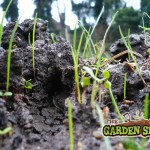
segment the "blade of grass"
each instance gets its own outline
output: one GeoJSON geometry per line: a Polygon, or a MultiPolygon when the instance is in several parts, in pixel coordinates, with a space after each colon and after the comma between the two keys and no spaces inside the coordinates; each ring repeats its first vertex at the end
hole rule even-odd
{"type": "MultiPolygon", "coordinates": [[[[146,95],[144,101],[144,118],[147,119],[148,119],[149,111],[149,93],[146,93],[146,95]]],[[[146,138],[142,137],[141,144],[141,150],[145,150],[145,148],[146,138]]]]}
{"type": "Polygon", "coordinates": [[[149,111],[149,94],[147,93],[145,97],[144,104],[144,118],[147,119],[148,119],[149,111]]]}
{"type": "MultiPolygon", "coordinates": [[[[96,106],[96,107],[99,118],[100,124],[101,124],[101,128],[102,128],[106,125],[105,124],[102,111],[98,105],[97,103],[96,106]]],[[[105,145],[107,149],[108,150],[112,150],[111,142],[110,141],[108,137],[104,136],[104,139],[105,145]]]]}
{"type": "Polygon", "coordinates": [[[68,100],[68,110],[69,124],[69,129],[70,143],[70,150],[74,150],[74,134],[73,125],[72,112],[72,104],[70,100],[68,100]]]}
{"type": "Polygon", "coordinates": [[[126,80],[127,76],[126,78],[126,72],[124,75],[124,99],[126,99],[126,80]]]}
{"type": "Polygon", "coordinates": [[[5,11],[4,11],[3,15],[0,26],[0,45],[1,47],[2,38],[3,26],[3,22],[6,15],[10,6],[12,2],[12,0],[10,0],[7,6],[5,11]]]}
{"type": "Polygon", "coordinates": [[[35,51],[35,46],[34,48],[35,44],[35,32],[37,19],[37,12],[34,19],[33,31],[33,35],[32,38],[33,36],[32,41],[32,63],[33,71],[35,71],[35,57],[34,59],[35,51]]]}
{"type": "Polygon", "coordinates": [[[10,91],[9,90],[9,86],[10,76],[10,71],[11,57],[11,52],[13,40],[18,26],[19,24],[19,19],[16,23],[14,28],[10,39],[8,51],[7,64],[7,75],[6,79],[7,77],[6,81],[7,79],[6,84],[6,92],[10,91]]]}
{"type": "Polygon", "coordinates": [[[128,30],[128,45],[127,43],[124,36],[120,26],[119,25],[119,30],[122,40],[124,43],[132,58],[136,66],[136,71],[137,69],[138,74],[142,81],[145,87],[146,85],[146,83],[141,75],[138,65],[137,60],[136,62],[136,57],[134,56],[132,48],[130,42],[129,38],[130,32],[130,30],[128,30]]]}

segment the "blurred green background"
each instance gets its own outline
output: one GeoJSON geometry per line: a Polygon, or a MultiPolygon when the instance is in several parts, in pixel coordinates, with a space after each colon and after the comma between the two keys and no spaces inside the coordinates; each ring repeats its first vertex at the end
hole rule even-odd
{"type": "MultiPolygon", "coordinates": [[[[88,31],[89,27],[93,27],[96,20],[103,6],[106,8],[94,32],[93,37],[94,42],[98,42],[103,39],[104,34],[112,18],[114,13],[119,9],[119,13],[107,37],[107,41],[106,41],[108,45],[121,37],[120,36],[118,29],[119,24],[126,35],[127,35],[127,31],[130,27],[131,33],[139,33],[143,31],[137,26],[142,24],[142,17],[144,18],[145,26],[150,28],[150,23],[149,18],[143,15],[143,12],[150,14],[150,1],[146,0],[132,0],[132,6],[128,7],[128,0],[72,0],[26,0],[29,5],[25,8],[23,16],[27,16],[25,15],[29,12],[32,19],[37,11],[38,13],[38,17],[49,21],[49,31],[62,36],[66,38],[68,41],[72,42],[73,30],[73,26],[75,26],[75,22],[79,19],[88,31]],[[28,7],[33,6],[32,11],[28,7]],[[138,2],[139,6],[136,6],[138,2]]],[[[6,22],[16,21],[20,15],[20,9],[21,4],[24,5],[24,0],[14,0],[7,14],[6,18],[6,22]]],[[[1,12],[5,10],[10,0],[0,0],[1,12]]],[[[77,36],[80,36],[81,30],[79,27],[77,31],[78,32],[77,36]]]]}

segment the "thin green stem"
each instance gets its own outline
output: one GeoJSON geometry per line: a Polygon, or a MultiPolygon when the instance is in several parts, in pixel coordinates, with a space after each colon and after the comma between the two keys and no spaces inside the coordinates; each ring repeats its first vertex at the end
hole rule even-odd
{"type": "Polygon", "coordinates": [[[126,78],[126,72],[124,75],[124,99],[126,99],[126,80],[127,76],[126,78]]]}
{"type": "Polygon", "coordinates": [[[6,81],[7,79],[6,84],[6,92],[10,91],[9,90],[9,86],[10,76],[10,71],[11,57],[11,52],[13,40],[18,26],[19,24],[19,19],[16,23],[14,28],[10,39],[8,51],[7,64],[7,75],[6,79],[7,77],[6,81]]]}
{"type": "Polygon", "coordinates": [[[123,119],[118,107],[112,92],[111,88],[109,88],[109,91],[111,99],[116,111],[117,112],[119,117],[122,122],[124,122],[124,119],[123,119]]]}
{"type": "Polygon", "coordinates": [[[35,57],[34,59],[35,53],[35,32],[37,19],[37,12],[34,19],[33,31],[32,42],[32,63],[33,71],[35,71],[35,57]]]}
{"type": "Polygon", "coordinates": [[[72,104],[70,100],[68,100],[68,110],[69,124],[69,129],[70,143],[70,150],[74,150],[74,135],[73,124],[72,111],[72,104]]]}

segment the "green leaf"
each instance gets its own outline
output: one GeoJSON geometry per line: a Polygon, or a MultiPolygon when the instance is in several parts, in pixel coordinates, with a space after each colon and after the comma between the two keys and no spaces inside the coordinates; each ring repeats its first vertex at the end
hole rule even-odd
{"type": "Polygon", "coordinates": [[[10,132],[12,129],[11,127],[8,127],[3,130],[0,130],[0,135],[4,135],[10,132]]]}
{"type": "Polygon", "coordinates": [[[90,84],[90,79],[87,77],[83,77],[82,80],[81,84],[83,88],[84,87],[91,85],[90,84]]]}
{"type": "Polygon", "coordinates": [[[3,96],[3,92],[1,90],[0,92],[0,96],[3,96]]]}
{"type": "Polygon", "coordinates": [[[88,66],[83,66],[83,69],[89,74],[90,74],[91,77],[99,83],[103,83],[101,82],[105,81],[105,78],[101,79],[97,78],[94,74],[91,68],[87,67],[88,66]]]}
{"type": "Polygon", "coordinates": [[[12,96],[12,92],[6,92],[2,95],[7,97],[8,96],[12,96]]]}
{"type": "Polygon", "coordinates": [[[147,51],[150,55],[150,47],[147,51]]]}
{"type": "Polygon", "coordinates": [[[109,79],[110,78],[110,74],[109,71],[105,70],[103,70],[103,74],[104,78],[109,79]]]}
{"type": "Polygon", "coordinates": [[[25,86],[23,86],[27,89],[32,90],[32,83],[30,82],[31,80],[32,79],[25,81],[25,86]]]}
{"type": "Polygon", "coordinates": [[[111,87],[111,82],[110,82],[107,80],[104,84],[106,89],[110,89],[111,87]]]}

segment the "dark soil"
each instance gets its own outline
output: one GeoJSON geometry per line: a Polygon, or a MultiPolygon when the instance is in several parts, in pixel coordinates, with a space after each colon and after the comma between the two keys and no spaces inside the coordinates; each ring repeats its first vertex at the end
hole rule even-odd
{"type": "MultiPolygon", "coordinates": [[[[87,91],[87,104],[79,108],[75,98],[74,77],[74,72],[73,61],[71,53],[71,49],[69,43],[60,36],[54,35],[56,43],[53,43],[51,34],[47,32],[47,22],[40,19],[37,20],[35,39],[35,61],[36,69],[33,71],[32,64],[32,46],[29,42],[29,32],[30,34],[30,41],[32,41],[33,24],[33,20],[28,19],[19,25],[14,39],[12,52],[11,55],[11,64],[10,85],[9,89],[13,94],[13,96],[9,98],[0,98],[0,130],[2,130],[9,126],[11,126],[13,130],[11,135],[6,135],[2,137],[1,145],[0,149],[5,150],[65,150],[69,149],[69,136],[67,114],[67,107],[65,103],[69,97],[74,104],[73,109],[74,130],[75,142],[75,149],[84,150],[97,150],[106,148],[104,142],[103,138],[93,135],[93,132],[98,132],[99,126],[98,119],[93,117],[91,106],[89,105],[91,92],[90,87],[87,91]],[[24,89],[25,81],[30,80],[33,86],[32,90],[24,89]]],[[[111,64],[104,66],[110,71],[111,77],[112,89],[119,107],[122,113],[129,112],[133,117],[138,109],[141,112],[143,112],[144,100],[143,102],[146,93],[150,93],[150,75],[149,66],[150,68],[147,51],[150,46],[150,34],[147,32],[147,41],[144,45],[144,38],[143,34],[139,35],[130,35],[132,49],[141,54],[143,58],[137,58],[137,60],[141,74],[147,85],[144,85],[136,70],[132,70],[129,65],[125,65],[125,62],[129,55],[124,55],[120,57],[120,63],[115,64],[111,64]],[[127,73],[127,100],[132,101],[132,105],[128,102],[123,103],[123,90],[124,74],[127,73]]],[[[7,51],[9,44],[11,33],[16,23],[13,22],[4,27],[2,45],[0,49],[0,91],[5,91],[6,82],[7,56],[7,51]]],[[[102,102],[98,104],[103,109],[106,105],[109,109],[109,113],[108,118],[113,119],[118,117],[111,102],[111,100],[108,92],[106,91],[102,102]]],[[[110,47],[110,52],[115,55],[126,49],[122,41],[119,40],[110,47]]],[[[114,149],[117,149],[117,144],[123,142],[124,138],[119,137],[117,138],[111,138],[111,143],[114,149]]],[[[135,140],[140,148],[140,139],[136,138],[135,140]]],[[[80,59],[80,63],[85,62],[80,59]]],[[[150,146],[148,142],[146,147],[150,146]]]]}

